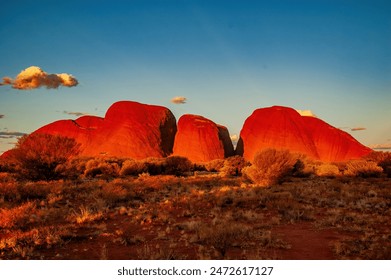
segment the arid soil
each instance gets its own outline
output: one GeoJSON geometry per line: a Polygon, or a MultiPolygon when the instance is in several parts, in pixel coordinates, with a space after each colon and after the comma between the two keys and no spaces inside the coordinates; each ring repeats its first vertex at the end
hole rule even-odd
{"type": "Polygon", "coordinates": [[[0,259],[294,259],[298,260],[351,259],[391,259],[391,223],[390,219],[391,193],[391,180],[384,178],[293,178],[287,182],[271,187],[259,187],[238,177],[224,177],[209,174],[185,177],[165,176],[144,176],[119,178],[112,180],[95,179],[87,181],[62,181],[22,183],[3,178],[1,185],[0,259]]]}

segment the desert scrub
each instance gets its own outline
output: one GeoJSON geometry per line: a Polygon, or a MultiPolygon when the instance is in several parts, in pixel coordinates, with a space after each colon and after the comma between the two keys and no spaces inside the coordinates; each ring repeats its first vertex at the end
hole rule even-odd
{"type": "Polygon", "coordinates": [[[171,175],[180,176],[186,174],[186,173],[191,171],[193,165],[191,161],[185,157],[177,156],[170,156],[166,158],[165,157],[164,174],[171,175]]]}
{"type": "Polygon", "coordinates": [[[223,260],[226,256],[227,250],[232,247],[236,247],[241,246],[242,242],[248,240],[250,236],[250,228],[243,224],[239,224],[229,220],[223,219],[212,225],[204,224],[198,227],[197,230],[196,235],[199,243],[206,245],[212,246],[219,254],[223,260]],[[240,243],[237,242],[240,240],[240,243]]]}
{"type": "Polygon", "coordinates": [[[47,134],[33,134],[21,137],[18,141],[15,148],[11,151],[8,159],[14,166],[14,171],[21,179],[32,180],[51,180],[60,178],[61,174],[56,169],[59,165],[63,164],[72,157],[76,156],[79,152],[79,144],[74,139],[61,136],[55,136],[47,134]]]}
{"type": "Polygon", "coordinates": [[[114,160],[99,158],[95,158],[97,159],[92,159],[87,162],[86,164],[86,168],[84,172],[84,176],[87,177],[96,177],[98,176],[104,178],[109,178],[118,177],[120,170],[120,165],[114,160]]]}
{"type": "Polygon", "coordinates": [[[223,168],[222,166],[219,170],[219,171],[222,176],[238,176],[242,175],[242,170],[244,167],[249,165],[242,156],[237,155],[235,156],[229,157],[224,160],[223,168]]]}
{"type": "Polygon", "coordinates": [[[68,220],[74,222],[78,224],[82,224],[96,221],[101,220],[104,216],[104,215],[103,211],[99,211],[89,208],[90,207],[81,206],[78,211],[74,211],[68,216],[68,220]]]}
{"type": "Polygon", "coordinates": [[[125,160],[121,167],[120,174],[122,176],[136,176],[145,172],[147,172],[147,166],[144,162],[135,160],[133,159],[129,159],[125,160]]]}
{"type": "Polygon", "coordinates": [[[335,165],[330,163],[323,163],[315,167],[315,172],[317,176],[322,176],[332,178],[340,175],[340,172],[338,166],[335,165]]]}
{"type": "Polygon", "coordinates": [[[260,186],[269,186],[281,183],[286,176],[292,173],[294,166],[297,161],[296,157],[288,151],[286,150],[265,149],[255,155],[252,165],[248,167],[243,168],[242,173],[249,179],[256,184],[260,186]]]}
{"type": "Polygon", "coordinates": [[[16,207],[8,209],[0,209],[0,228],[23,228],[27,226],[31,221],[36,211],[36,204],[33,202],[26,202],[16,207]]]}
{"type": "Polygon", "coordinates": [[[374,162],[370,161],[362,160],[354,160],[356,161],[351,161],[347,163],[346,170],[343,175],[349,176],[353,176],[365,178],[372,177],[378,177],[382,174],[383,170],[383,169],[374,162]]]}

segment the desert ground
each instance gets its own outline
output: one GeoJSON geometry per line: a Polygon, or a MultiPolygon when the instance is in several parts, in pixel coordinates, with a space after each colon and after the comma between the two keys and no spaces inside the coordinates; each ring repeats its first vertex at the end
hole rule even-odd
{"type": "MultiPolygon", "coordinates": [[[[54,171],[58,178],[43,179],[11,164],[2,163],[0,177],[0,259],[256,259],[320,260],[335,259],[391,259],[391,197],[390,158],[389,153],[376,153],[364,160],[341,163],[324,163],[301,159],[288,169],[282,165],[276,166],[266,162],[268,167],[262,167],[260,162],[251,164],[236,156],[199,165],[180,157],[137,161],[129,159],[77,158],[57,166],[54,171]]],[[[271,162],[279,162],[279,158],[273,158],[271,162]]]]}

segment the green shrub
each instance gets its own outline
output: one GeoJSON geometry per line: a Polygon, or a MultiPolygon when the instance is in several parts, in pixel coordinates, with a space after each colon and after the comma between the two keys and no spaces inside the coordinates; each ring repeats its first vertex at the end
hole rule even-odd
{"type": "Polygon", "coordinates": [[[294,166],[297,161],[297,157],[292,154],[287,150],[265,149],[255,155],[252,165],[248,167],[243,168],[242,173],[249,179],[253,182],[261,186],[268,186],[276,184],[281,183],[286,176],[292,173],[294,166]]]}

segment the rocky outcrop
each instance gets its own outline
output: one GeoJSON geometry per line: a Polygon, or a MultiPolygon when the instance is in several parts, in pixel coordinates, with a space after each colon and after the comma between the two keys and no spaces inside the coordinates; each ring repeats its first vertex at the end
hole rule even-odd
{"type": "Polygon", "coordinates": [[[221,159],[233,155],[234,152],[232,143],[230,139],[228,131],[226,127],[216,124],[212,121],[201,116],[193,115],[183,115],[178,122],[178,130],[175,139],[173,151],[174,155],[187,157],[189,159],[194,162],[207,162],[216,159],[221,159]]]}
{"type": "Polygon", "coordinates": [[[347,133],[336,128],[315,117],[302,116],[295,110],[291,108],[279,106],[259,109],[255,110],[251,116],[247,118],[242,128],[236,152],[251,162],[257,152],[266,148],[287,149],[293,152],[304,154],[313,159],[318,159],[324,161],[342,161],[359,158],[368,154],[371,150],[358,142],[347,133]]]}
{"type": "Polygon", "coordinates": [[[176,120],[172,112],[163,106],[148,105],[130,101],[121,101],[113,104],[108,110],[104,118],[89,116],[83,116],[75,120],[63,120],[54,122],[43,127],[33,133],[45,133],[70,137],[75,139],[81,146],[81,155],[90,156],[96,156],[103,155],[107,156],[126,157],[141,159],[149,157],[164,157],[172,153],[172,149],[176,130],[176,120]]]}
{"type": "Polygon", "coordinates": [[[328,124],[320,119],[312,117],[303,117],[308,128],[312,136],[313,141],[317,149],[319,157],[322,161],[335,162],[360,158],[372,152],[371,149],[361,144],[349,134],[328,124]]]}

